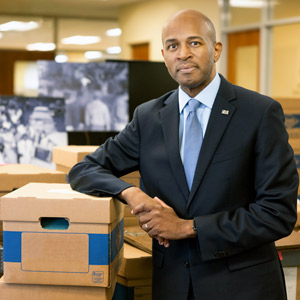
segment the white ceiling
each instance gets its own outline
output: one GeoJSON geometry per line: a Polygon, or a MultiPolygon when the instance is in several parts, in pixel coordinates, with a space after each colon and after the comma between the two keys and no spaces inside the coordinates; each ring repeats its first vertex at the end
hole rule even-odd
{"type": "Polygon", "coordinates": [[[0,0],[0,14],[8,14],[31,15],[56,16],[67,16],[84,17],[107,18],[117,18],[119,8],[123,6],[138,3],[146,2],[151,0],[0,0]]]}
{"type": "Polygon", "coordinates": [[[0,48],[11,49],[26,49],[26,44],[41,42],[56,42],[58,52],[69,51],[77,51],[96,50],[105,51],[106,47],[119,46],[119,37],[106,37],[105,32],[109,29],[119,27],[118,20],[119,10],[122,6],[150,1],[152,0],[53,0],[0,0],[0,24],[13,20],[22,21],[36,21],[40,23],[41,27],[35,30],[24,32],[18,32],[14,31],[6,32],[2,32],[2,38],[0,38],[0,48]],[[101,42],[87,46],[69,45],[61,45],[61,39],[74,35],[93,35],[101,37],[101,42]]]}

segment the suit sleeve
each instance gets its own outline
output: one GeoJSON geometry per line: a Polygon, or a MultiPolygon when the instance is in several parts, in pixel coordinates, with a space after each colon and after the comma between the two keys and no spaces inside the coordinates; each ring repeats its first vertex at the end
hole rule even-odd
{"type": "Polygon", "coordinates": [[[288,136],[284,124],[284,118],[281,106],[276,101],[271,101],[264,114],[258,129],[254,153],[255,157],[254,173],[255,177],[254,183],[255,197],[247,206],[243,206],[231,211],[222,211],[214,214],[197,217],[195,220],[197,225],[199,246],[201,251],[203,261],[217,258],[216,253],[228,256],[241,253],[277,240],[288,235],[292,231],[297,218],[296,208],[298,185],[299,181],[293,151],[288,143],[288,136]]]}
{"type": "Polygon", "coordinates": [[[131,186],[131,185],[118,178],[139,168],[139,132],[137,118],[138,113],[136,108],[132,121],[125,127],[126,128],[113,138],[110,138],[94,152],[88,155],[80,162],[73,166],[68,175],[68,181],[73,189],[83,193],[98,196],[115,196],[125,189],[131,186]]]}

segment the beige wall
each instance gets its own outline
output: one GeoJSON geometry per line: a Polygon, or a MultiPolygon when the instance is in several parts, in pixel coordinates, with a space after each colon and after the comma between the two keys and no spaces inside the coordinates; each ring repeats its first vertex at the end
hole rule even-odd
{"type": "Polygon", "coordinates": [[[217,36],[218,36],[220,25],[220,13],[218,4],[218,0],[185,0],[187,1],[179,0],[156,0],[148,2],[127,6],[120,11],[120,26],[122,29],[121,45],[122,49],[121,59],[131,59],[131,45],[148,42],[150,47],[150,52],[149,56],[151,61],[162,61],[163,59],[161,55],[161,29],[163,25],[169,17],[179,10],[188,8],[198,10],[207,15],[213,22],[216,28],[217,36]]]}
{"type": "Polygon", "coordinates": [[[271,96],[277,98],[295,98],[299,99],[300,95],[300,42],[299,38],[300,28],[300,24],[278,26],[274,28],[273,33],[272,56],[272,69],[271,76],[272,80],[271,85],[271,96]]]}

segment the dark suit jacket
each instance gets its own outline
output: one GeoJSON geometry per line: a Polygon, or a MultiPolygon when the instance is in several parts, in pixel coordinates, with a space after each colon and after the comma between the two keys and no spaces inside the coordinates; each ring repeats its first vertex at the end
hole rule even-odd
{"type": "Polygon", "coordinates": [[[179,217],[187,219],[195,218],[198,238],[172,241],[168,249],[153,241],[153,299],[186,299],[190,280],[193,285],[195,299],[258,300],[285,299],[284,282],[278,256],[273,242],[291,233],[296,220],[296,204],[298,184],[298,177],[292,150],[288,143],[288,136],[284,124],[284,118],[281,106],[275,101],[267,97],[231,84],[221,77],[221,85],[214,103],[200,153],[193,185],[189,193],[179,151],[179,124],[178,91],[172,91],[161,97],[140,105],[136,110],[132,120],[124,130],[101,146],[69,172],[69,182],[73,188],[84,193],[96,195],[116,195],[130,185],[117,178],[134,170],[139,170],[147,193],[152,197],[157,196],[173,208],[179,217]]]}

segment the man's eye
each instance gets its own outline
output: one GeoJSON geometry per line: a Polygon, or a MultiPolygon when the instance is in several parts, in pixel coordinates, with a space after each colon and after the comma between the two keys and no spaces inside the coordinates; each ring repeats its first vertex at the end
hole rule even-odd
{"type": "Polygon", "coordinates": [[[167,48],[170,50],[172,50],[176,49],[177,45],[175,44],[170,44],[170,46],[169,44],[167,48]]]}
{"type": "Polygon", "coordinates": [[[199,46],[201,43],[198,41],[192,41],[189,43],[193,46],[199,46]]]}

